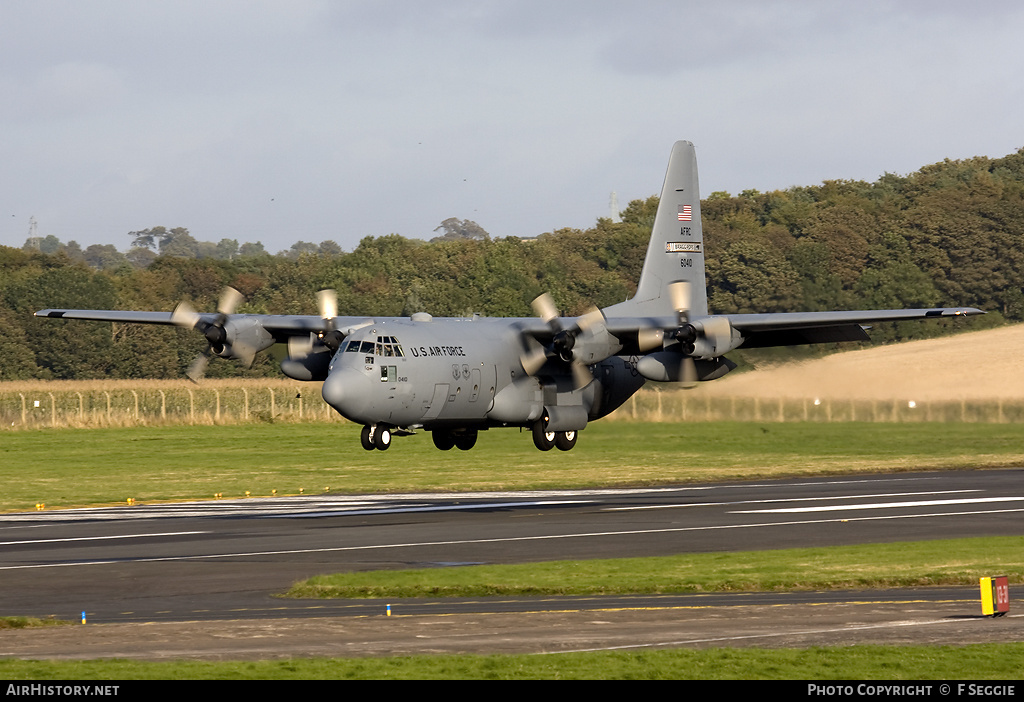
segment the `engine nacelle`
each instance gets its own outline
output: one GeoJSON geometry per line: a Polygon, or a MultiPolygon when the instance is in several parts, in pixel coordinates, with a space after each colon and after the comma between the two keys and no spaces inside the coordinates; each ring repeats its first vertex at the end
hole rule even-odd
{"type": "MultiPolygon", "coordinates": [[[[636,367],[641,376],[649,380],[657,382],[679,382],[684,380],[684,362],[688,358],[677,351],[662,351],[647,355],[638,360],[636,367]]],[[[710,360],[700,359],[694,359],[694,367],[696,374],[696,380],[705,381],[716,379],[721,377],[736,367],[735,363],[725,358],[715,358],[710,360]]]]}
{"type": "Polygon", "coordinates": [[[622,344],[617,337],[608,332],[604,318],[595,312],[580,318],[583,320],[588,320],[582,330],[575,338],[574,344],[570,347],[571,353],[571,360],[588,365],[595,364],[619,353],[622,348],[622,344]]]}
{"type": "Polygon", "coordinates": [[[216,343],[207,335],[211,343],[211,349],[217,355],[223,358],[244,360],[249,362],[256,353],[272,346],[275,342],[273,336],[263,328],[262,324],[255,319],[243,317],[230,318],[223,328],[222,343],[216,343]]]}
{"type": "Polygon", "coordinates": [[[312,353],[296,358],[290,356],[283,359],[280,365],[281,371],[289,378],[302,381],[323,381],[327,379],[332,353],[326,351],[318,353],[312,353]]]}
{"type": "Polygon", "coordinates": [[[723,317],[708,317],[685,325],[675,334],[683,343],[688,355],[702,359],[709,360],[719,357],[741,345],[743,341],[742,335],[736,330],[732,328],[728,320],[723,317]]]}

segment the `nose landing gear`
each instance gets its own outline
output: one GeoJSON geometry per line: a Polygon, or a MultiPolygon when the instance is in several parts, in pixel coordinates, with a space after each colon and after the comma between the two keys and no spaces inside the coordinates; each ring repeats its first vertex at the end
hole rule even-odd
{"type": "Polygon", "coordinates": [[[390,447],[392,435],[390,428],[382,424],[375,425],[365,425],[361,432],[360,438],[362,447],[366,450],[386,450],[390,447]]]}

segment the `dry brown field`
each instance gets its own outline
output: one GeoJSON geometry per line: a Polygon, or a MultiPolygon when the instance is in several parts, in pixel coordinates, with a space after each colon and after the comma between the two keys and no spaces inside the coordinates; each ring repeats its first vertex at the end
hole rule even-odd
{"type": "Polygon", "coordinates": [[[700,389],[717,396],[750,396],[800,398],[804,397],[887,401],[896,400],[936,401],[999,400],[1014,401],[1024,399],[1024,324],[945,337],[842,352],[810,361],[763,368],[750,372],[730,375],[718,381],[706,384],[700,389]]]}

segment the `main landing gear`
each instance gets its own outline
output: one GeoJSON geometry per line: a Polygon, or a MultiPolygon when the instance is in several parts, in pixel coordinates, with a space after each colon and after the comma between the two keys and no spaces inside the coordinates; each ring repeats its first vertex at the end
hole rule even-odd
{"type": "Polygon", "coordinates": [[[548,431],[543,420],[539,420],[534,424],[532,432],[535,445],[540,451],[548,451],[556,447],[560,450],[565,451],[569,451],[575,446],[578,436],[578,432],[573,430],[569,431],[559,432],[548,431]]]}
{"type": "Polygon", "coordinates": [[[362,430],[360,438],[362,447],[366,450],[386,450],[391,446],[392,434],[390,428],[384,425],[379,424],[377,425],[365,425],[362,430]]]}
{"type": "Polygon", "coordinates": [[[431,430],[432,439],[436,448],[446,451],[456,448],[465,451],[472,449],[477,441],[478,432],[474,430],[469,430],[456,433],[439,429],[431,430]]]}

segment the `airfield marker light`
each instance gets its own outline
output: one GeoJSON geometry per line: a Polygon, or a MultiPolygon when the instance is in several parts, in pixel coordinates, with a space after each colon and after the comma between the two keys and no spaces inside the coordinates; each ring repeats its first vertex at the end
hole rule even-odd
{"type": "Polygon", "coordinates": [[[815,398],[814,403],[815,406],[819,406],[821,404],[821,400],[819,398],[815,398]]]}
{"type": "Polygon", "coordinates": [[[36,503],[36,507],[37,511],[41,511],[45,509],[45,504],[43,503],[36,503]]]}
{"type": "Polygon", "coordinates": [[[392,605],[388,604],[386,606],[386,616],[390,617],[391,615],[391,606],[392,605]]]}
{"type": "Polygon", "coordinates": [[[909,401],[908,402],[908,407],[912,409],[916,407],[916,402],[912,400],[911,400],[909,401]]]}
{"type": "Polygon", "coordinates": [[[250,491],[246,490],[245,492],[245,496],[246,498],[250,497],[250,491]]]}
{"type": "Polygon", "coordinates": [[[87,623],[86,613],[87,612],[83,610],[81,614],[81,622],[83,625],[87,623]]]}

